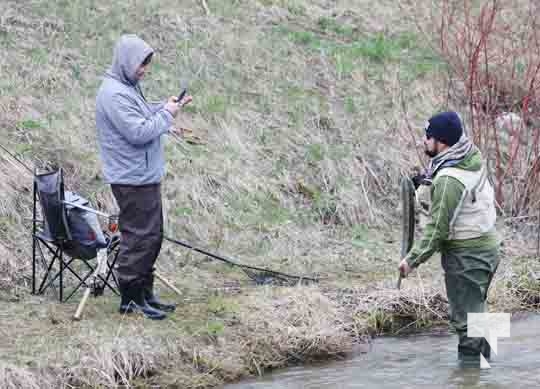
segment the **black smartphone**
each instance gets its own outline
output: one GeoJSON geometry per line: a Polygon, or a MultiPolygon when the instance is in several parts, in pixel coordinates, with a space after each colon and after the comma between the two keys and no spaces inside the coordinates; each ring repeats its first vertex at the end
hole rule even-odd
{"type": "Polygon", "coordinates": [[[178,103],[182,102],[181,101],[185,96],[187,92],[187,89],[184,89],[180,94],[178,97],[178,103]]]}

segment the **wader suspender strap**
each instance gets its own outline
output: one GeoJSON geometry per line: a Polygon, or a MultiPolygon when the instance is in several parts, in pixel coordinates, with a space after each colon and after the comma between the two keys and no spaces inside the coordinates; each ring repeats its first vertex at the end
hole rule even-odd
{"type": "Polygon", "coordinates": [[[476,197],[477,191],[481,191],[483,188],[487,179],[487,170],[483,164],[481,171],[481,175],[480,178],[476,184],[471,190],[472,202],[475,203],[477,199],[476,197]]]}

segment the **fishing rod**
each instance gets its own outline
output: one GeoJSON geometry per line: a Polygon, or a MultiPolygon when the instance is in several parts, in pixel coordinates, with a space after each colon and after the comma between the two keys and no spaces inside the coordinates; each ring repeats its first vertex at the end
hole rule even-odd
{"type": "MultiPolygon", "coordinates": [[[[170,242],[184,247],[200,253],[228,264],[231,266],[241,268],[247,275],[258,283],[266,283],[269,277],[276,278],[289,283],[290,280],[296,280],[299,282],[316,282],[320,281],[316,278],[303,276],[293,275],[269,269],[252,266],[240,263],[233,260],[207,251],[193,246],[187,243],[171,237],[164,236],[164,239],[170,242]],[[254,275],[254,272],[259,272],[263,274],[254,275]]],[[[110,216],[94,209],[70,202],[64,200],[63,203],[103,216],[110,217],[110,216]]],[[[0,147],[1,148],[26,169],[33,174],[35,173],[23,162],[16,156],[1,144],[0,147]]],[[[174,137],[178,140],[178,137],[174,137]]]]}
{"type": "Polygon", "coordinates": [[[0,148],[1,148],[10,156],[17,162],[21,165],[31,173],[34,174],[33,170],[31,169],[25,164],[16,156],[12,153],[5,147],[1,144],[0,143],[0,148]]]}
{"type": "MultiPolygon", "coordinates": [[[[211,253],[207,251],[193,246],[189,244],[164,235],[164,239],[170,242],[184,247],[221,261],[226,263],[234,267],[239,267],[251,278],[258,283],[266,283],[268,278],[271,277],[279,279],[288,283],[292,280],[296,280],[299,282],[318,282],[320,279],[310,277],[294,275],[268,269],[243,264],[216,254],[211,253]],[[259,272],[263,275],[254,275],[253,272],[259,272]]],[[[170,130],[169,134],[174,140],[175,145],[182,146],[182,138],[174,132],[170,130]]]]}
{"type": "MultiPolygon", "coordinates": [[[[261,272],[265,274],[270,275],[283,280],[292,279],[309,281],[314,282],[318,282],[318,279],[309,277],[294,275],[268,269],[242,264],[228,258],[215,254],[211,253],[207,251],[193,246],[189,244],[173,238],[164,235],[164,239],[168,241],[200,253],[215,259],[219,260],[228,264],[232,266],[240,267],[244,270],[251,270],[261,272]]],[[[246,273],[252,278],[254,277],[250,274],[246,273]]]]}
{"type": "MultiPolygon", "coordinates": [[[[69,201],[63,200],[63,203],[79,209],[87,211],[106,218],[110,219],[116,217],[106,214],[95,209],[78,204],[69,201]]],[[[15,155],[9,150],[0,143],[0,148],[2,149],[11,157],[22,166],[32,174],[36,173],[31,169],[15,155]]]]}

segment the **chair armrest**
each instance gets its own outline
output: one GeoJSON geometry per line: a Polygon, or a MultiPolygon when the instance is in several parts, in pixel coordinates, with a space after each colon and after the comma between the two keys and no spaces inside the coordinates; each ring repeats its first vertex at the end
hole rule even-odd
{"type": "Polygon", "coordinates": [[[113,215],[107,214],[89,207],[88,207],[71,202],[65,200],[61,201],[65,204],[84,210],[109,219],[111,216],[115,216],[113,215]]]}

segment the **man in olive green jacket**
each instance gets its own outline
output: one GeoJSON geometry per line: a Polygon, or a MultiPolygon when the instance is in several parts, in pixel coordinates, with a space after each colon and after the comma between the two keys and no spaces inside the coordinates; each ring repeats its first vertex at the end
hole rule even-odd
{"type": "Polygon", "coordinates": [[[428,259],[436,252],[440,252],[450,310],[450,320],[459,337],[458,353],[459,359],[479,361],[480,352],[488,360],[490,356],[490,347],[484,338],[471,338],[467,336],[467,314],[486,311],[486,300],[489,287],[499,262],[498,253],[499,244],[495,232],[496,213],[493,188],[487,178],[486,168],[480,152],[463,134],[461,120],[455,112],[443,112],[432,117],[426,125],[424,139],[425,152],[432,158],[429,168],[422,182],[430,186],[431,201],[430,210],[430,220],[425,228],[422,239],[417,242],[406,257],[402,259],[399,268],[402,275],[406,276],[412,270],[428,259]]]}

